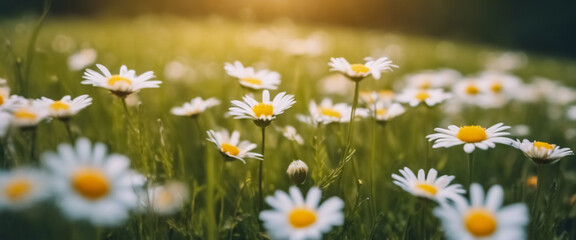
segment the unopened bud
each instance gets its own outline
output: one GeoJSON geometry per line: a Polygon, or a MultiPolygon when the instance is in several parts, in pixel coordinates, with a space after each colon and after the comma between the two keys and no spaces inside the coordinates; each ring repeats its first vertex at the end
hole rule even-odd
{"type": "Polygon", "coordinates": [[[306,179],[309,170],[307,164],[300,160],[295,160],[288,166],[287,173],[294,184],[303,184],[306,179]]]}

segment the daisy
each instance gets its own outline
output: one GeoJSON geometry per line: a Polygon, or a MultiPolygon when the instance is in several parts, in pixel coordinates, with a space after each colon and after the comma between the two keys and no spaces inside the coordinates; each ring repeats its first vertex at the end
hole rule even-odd
{"type": "Polygon", "coordinates": [[[227,74],[231,76],[239,79],[241,86],[251,90],[266,89],[273,90],[277,89],[281,81],[279,73],[273,71],[265,70],[255,71],[253,67],[244,67],[241,62],[235,60],[234,64],[226,63],[224,68],[227,74]]]}
{"type": "Polygon", "coordinates": [[[5,137],[8,131],[13,116],[9,113],[8,112],[0,111],[0,138],[1,138],[5,137]]]}
{"type": "MultiPolygon", "coordinates": [[[[318,124],[322,124],[326,125],[332,123],[343,123],[350,122],[352,107],[346,103],[340,103],[334,104],[330,98],[324,98],[318,105],[315,101],[310,101],[309,108],[310,116],[298,115],[297,114],[297,118],[301,121],[309,124],[313,126],[317,126],[318,124]]],[[[368,117],[368,110],[363,108],[357,108],[355,117],[368,117]]]]}
{"type": "Polygon", "coordinates": [[[8,87],[0,87],[0,111],[4,110],[9,111],[11,111],[19,107],[25,106],[28,104],[28,100],[26,98],[16,95],[10,95],[10,88],[8,87]]]}
{"type": "Polygon", "coordinates": [[[166,185],[159,185],[151,187],[147,190],[146,195],[141,201],[142,206],[149,209],[154,212],[161,215],[170,215],[175,213],[185,204],[188,199],[189,194],[188,187],[183,183],[177,181],[173,181],[165,184],[166,185]]]}
{"type": "Polygon", "coordinates": [[[120,69],[120,73],[116,75],[112,75],[108,69],[104,66],[96,63],[97,66],[103,74],[103,75],[91,69],[86,69],[83,78],[86,79],[80,83],[108,89],[112,93],[122,98],[123,98],[144,88],[158,88],[162,82],[157,80],[150,80],[155,77],[153,72],[151,70],[140,75],[136,75],[135,70],[129,70],[124,64],[120,69]]]}
{"type": "Polygon", "coordinates": [[[450,86],[461,77],[460,73],[454,70],[450,69],[442,69],[440,70],[426,70],[413,74],[407,75],[405,78],[408,88],[423,89],[443,88],[450,86]]]}
{"type": "Polygon", "coordinates": [[[257,147],[257,145],[246,140],[242,141],[239,140],[241,134],[237,131],[233,131],[231,136],[227,130],[223,129],[223,130],[216,132],[212,130],[207,131],[208,136],[207,140],[214,143],[218,148],[221,154],[224,156],[226,160],[231,161],[235,159],[239,160],[245,164],[245,158],[252,158],[262,160],[262,155],[258,153],[249,152],[257,147]]]}
{"type": "Polygon", "coordinates": [[[417,177],[412,170],[407,167],[403,169],[399,170],[402,176],[393,173],[394,183],[404,190],[417,197],[425,198],[439,202],[447,198],[452,198],[461,194],[465,193],[465,191],[460,184],[456,184],[448,185],[456,177],[452,176],[444,175],[437,178],[438,172],[432,168],[428,171],[428,177],[426,177],[424,169],[420,169],[417,177]]]}
{"type": "Polygon", "coordinates": [[[378,91],[360,91],[359,94],[359,99],[363,101],[366,105],[371,105],[378,101],[390,103],[392,103],[395,97],[395,93],[393,91],[389,90],[382,90],[378,91]]]}
{"type": "Polygon", "coordinates": [[[510,128],[509,126],[503,126],[503,123],[498,123],[487,129],[480,126],[464,126],[460,127],[453,125],[448,126],[448,129],[436,128],[434,129],[437,133],[426,136],[429,141],[435,141],[433,148],[445,147],[446,148],[458,145],[464,144],[464,151],[469,154],[473,152],[477,147],[483,150],[495,147],[495,143],[505,144],[509,145],[513,140],[504,136],[509,135],[509,133],[503,131],[510,128]]]}
{"type": "Polygon", "coordinates": [[[441,89],[406,89],[400,94],[396,98],[397,102],[406,103],[413,107],[423,103],[431,107],[443,102],[448,99],[452,98],[452,94],[446,93],[441,89]]]}
{"type": "Polygon", "coordinates": [[[480,106],[488,100],[489,95],[485,91],[485,90],[481,85],[479,80],[472,78],[468,78],[459,81],[455,84],[452,90],[455,96],[458,100],[467,104],[475,105],[480,106]]]}
{"type": "Polygon", "coordinates": [[[137,195],[147,179],[129,168],[130,160],[125,156],[117,154],[108,155],[106,147],[103,143],[96,143],[93,147],[88,139],[82,138],[77,140],[75,148],[69,144],[60,144],[56,153],[45,153],[42,157],[44,165],[52,172],[53,184],[57,196],[56,203],[67,217],[73,220],[87,220],[96,225],[119,225],[129,217],[129,211],[136,208],[139,204],[137,195]]]}
{"type": "Polygon", "coordinates": [[[536,141],[530,142],[529,140],[525,139],[521,141],[517,139],[515,142],[512,142],[512,146],[522,151],[525,156],[529,158],[537,164],[552,164],[558,161],[565,156],[574,155],[573,151],[568,148],[560,148],[559,146],[545,142],[536,141]]]}
{"type": "Polygon", "coordinates": [[[262,103],[247,95],[243,98],[244,102],[236,100],[232,101],[233,107],[229,107],[229,114],[233,116],[236,119],[242,119],[244,118],[253,119],[258,126],[267,126],[276,116],[281,114],[295,103],[293,95],[287,94],[284,92],[277,94],[271,102],[270,99],[270,94],[268,90],[264,90],[262,94],[262,103]]]}
{"type": "MultiPolygon", "coordinates": [[[[49,112],[47,108],[45,108],[42,104],[26,99],[26,103],[19,104],[13,108],[12,113],[12,118],[11,125],[16,127],[23,128],[35,127],[37,125],[43,120],[49,116],[49,112]]],[[[19,100],[20,101],[24,101],[23,99],[19,100]]]]}
{"type": "Polygon", "coordinates": [[[434,209],[433,214],[440,219],[447,238],[453,240],[473,240],[490,239],[495,240],[526,239],[524,228],[529,223],[529,218],[528,209],[524,203],[518,203],[503,207],[504,194],[501,185],[496,185],[492,186],[484,198],[484,191],[479,184],[473,183],[470,188],[470,203],[463,197],[459,196],[453,199],[454,205],[445,202],[441,202],[440,206],[434,209]]]}
{"type": "Polygon", "coordinates": [[[389,103],[385,101],[377,101],[370,109],[372,112],[372,114],[378,122],[385,122],[390,120],[404,113],[405,111],[404,107],[397,103],[389,103]]]}
{"type": "Polygon", "coordinates": [[[31,168],[17,168],[19,169],[14,169],[8,172],[0,172],[0,209],[7,208],[17,210],[31,206],[45,199],[51,195],[51,190],[48,176],[43,171],[31,168]]]}
{"type": "Polygon", "coordinates": [[[301,145],[305,142],[303,142],[303,138],[298,134],[296,129],[292,126],[291,125],[287,125],[284,127],[278,127],[275,129],[281,132],[282,132],[283,136],[288,139],[288,140],[293,141],[300,145],[301,145]]]}
{"type": "Polygon", "coordinates": [[[211,98],[204,100],[200,97],[196,97],[189,102],[186,102],[183,106],[179,107],[175,107],[171,109],[171,113],[178,116],[196,117],[197,116],[201,113],[205,111],[206,109],[217,105],[221,102],[215,98],[211,98]]]}
{"type": "Polygon", "coordinates": [[[83,49],[75,53],[69,57],[67,61],[69,69],[75,71],[83,69],[88,66],[92,64],[96,61],[97,55],[97,54],[96,50],[89,48],[85,49],[83,49]]]}
{"type": "Polygon", "coordinates": [[[321,239],[323,233],[330,231],[333,226],[341,226],[344,222],[344,215],[341,210],[344,206],[344,202],[338,197],[331,197],[319,206],[322,192],[318,187],[311,187],[305,199],[296,185],[289,188],[289,194],[279,190],[272,196],[266,197],[266,202],[275,209],[271,210],[265,210],[261,212],[259,217],[264,223],[264,225],[273,239],[289,239],[293,240],[316,239],[321,239]]]}
{"type": "Polygon", "coordinates": [[[345,75],[350,79],[357,82],[362,80],[362,79],[371,75],[374,79],[378,80],[381,76],[381,72],[383,72],[387,70],[392,71],[392,68],[398,68],[398,66],[392,64],[392,61],[385,57],[380,58],[375,60],[369,57],[365,58],[366,63],[354,64],[350,64],[346,59],[342,58],[331,58],[329,63],[330,71],[336,71],[340,72],[345,75]]]}
{"type": "Polygon", "coordinates": [[[47,108],[50,116],[62,120],[67,120],[78,113],[81,110],[92,104],[92,99],[87,95],[82,95],[75,98],[71,100],[71,96],[68,95],[63,97],[59,100],[54,100],[44,97],[35,101],[39,104],[47,108]]]}

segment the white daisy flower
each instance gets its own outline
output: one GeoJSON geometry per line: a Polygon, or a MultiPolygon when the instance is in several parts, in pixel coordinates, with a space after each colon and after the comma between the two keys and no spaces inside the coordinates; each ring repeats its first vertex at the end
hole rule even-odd
{"type": "Polygon", "coordinates": [[[49,115],[52,117],[63,120],[66,120],[75,115],[81,110],[92,104],[92,98],[87,95],[82,95],[75,98],[71,100],[71,96],[68,95],[63,97],[59,100],[54,100],[44,97],[35,101],[40,105],[46,107],[49,111],[49,115]]]}
{"type": "Polygon", "coordinates": [[[286,125],[285,127],[277,127],[276,129],[282,133],[284,137],[291,141],[293,141],[301,145],[304,143],[302,138],[301,135],[299,135],[297,131],[294,127],[290,125],[286,125]]]}
{"type": "Polygon", "coordinates": [[[276,191],[275,195],[266,197],[266,202],[275,209],[271,210],[265,210],[261,212],[259,217],[264,223],[266,229],[273,239],[288,239],[293,240],[316,239],[321,239],[323,233],[329,232],[333,226],[341,226],[344,222],[344,215],[341,210],[344,206],[344,202],[338,197],[331,197],[319,206],[322,192],[318,187],[311,187],[305,199],[296,185],[289,188],[290,195],[280,190],[276,191]]]}
{"type": "Polygon", "coordinates": [[[376,102],[392,103],[393,102],[395,98],[395,94],[393,91],[389,90],[381,90],[379,91],[360,91],[359,95],[359,99],[367,105],[372,105],[376,102]]]}
{"type": "Polygon", "coordinates": [[[96,50],[89,48],[85,49],[83,49],[75,53],[69,57],[67,61],[69,69],[75,71],[83,69],[88,66],[92,64],[96,61],[97,55],[97,54],[96,50]]]}
{"type": "Polygon", "coordinates": [[[170,215],[175,213],[181,209],[188,199],[189,195],[188,187],[184,183],[176,181],[172,181],[163,185],[159,185],[151,187],[147,190],[146,195],[142,197],[141,201],[142,207],[146,208],[158,214],[163,215],[170,215]]]}
{"type": "Polygon", "coordinates": [[[10,95],[10,88],[8,87],[0,87],[0,111],[12,111],[16,108],[28,105],[28,101],[26,98],[16,95],[10,95]]]}
{"type": "Polygon", "coordinates": [[[9,112],[0,111],[0,138],[1,138],[5,137],[9,129],[9,127],[13,117],[12,114],[8,113],[9,112]]]}
{"type": "Polygon", "coordinates": [[[490,148],[494,148],[496,143],[509,145],[513,142],[512,138],[502,137],[511,134],[503,131],[510,128],[509,126],[503,126],[503,123],[498,123],[487,129],[480,126],[464,126],[460,127],[453,125],[448,126],[448,129],[436,128],[434,129],[437,133],[426,136],[429,141],[434,141],[433,148],[445,147],[446,148],[458,145],[464,144],[464,151],[469,154],[473,152],[477,147],[483,150],[490,148]]]}
{"type": "Polygon", "coordinates": [[[334,104],[330,98],[324,98],[318,105],[314,100],[310,101],[309,106],[310,117],[306,117],[301,115],[300,114],[298,118],[302,121],[309,123],[314,126],[318,123],[324,124],[349,122],[351,113],[351,106],[346,103],[340,103],[334,104]]]}
{"type": "Polygon", "coordinates": [[[244,67],[241,62],[235,60],[234,64],[226,63],[224,68],[228,75],[238,78],[241,85],[242,86],[249,89],[255,89],[253,90],[263,89],[276,90],[281,81],[279,73],[273,71],[265,70],[255,71],[253,67],[244,67]]]}
{"type": "Polygon", "coordinates": [[[407,88],[422,89],[427,89],[442,88],[450,86],[458,79],[461,77],[460,73],[454,70],[450,69],[442,69],[440,70],[425,70],[417,73],[411,74],[406,76],[405,79],[407,83],[407,88]]]}
{"type": "Polygon", "coordinates": [[[171,109],[171,113],[178,116],[184,116],[193,117],[197,116],[201,113],[203,113],[206,109],[217,105],[221,102],[215,98],[211,98],[204,100],[200,97],[196,97],[189,102],[186,102],[183,106],[179,107],[175,107],[171,109]]]}
{"type": "Polygon", "coordinates": [[[372,114],[378,122],[385,122],[390,120],[404,113],[405,111],[404,107],[401,105],[397,103],[389,103],[386,101],[377,101],[375,104],[370,107],[372,114]]]}
{"type": "Polygon", "coordinates": [[[422,103],[426,104],[426,105],[431,107],[443,102],[448,99],[452,98],[452,94],[446,93],[441,89],[406,89],[396,97],[396,101],[403,103],[407,103],[411,106],[414,107],[422,103]]]}
{"type": "Polygon", "coordinates": [[[391,63],[393,62],[386,57],[384,57],[374,60],[370,57],[366,57],[364,65],[363,63],[355,64],[351,64],[344,58],[331,58],[328,64],[331,68],[330,67],[330,71],[336,71],[340,72],[345,75],[349,78],[354,81],[359,81],[366,77],[371,76],[377,80],[381,77],[381,73],[387,70],[392,71],[392,68],[399,68],[391,63]]]}
{"type": "Polygon", "coordinates": [[[491,186],[484,198],[484,191],[479,184],[473,183],[470,188],[470,202],[460,196],[453,199],[454,205],[445,202],[441,202],[440,206],[434,209],[433,214],[440,219],[447,238],[451,240],[481,240],[488,239],[495,240],[526,239],[524,227],[529,223],[529,218],[528,209],[524,203],[518,203],[503,207],[502,206],[504,195],[502,187],[498,185],[491,186]]]}
{"type": "Polygon", "coordinates": [[[80,83],[108,89],[112,93],[123,98],[144,88],[158,88],[162,82],[157,80],[150,80],[155,77],[153,72],[151,70],[140,75],[136,75],[135,70],[129,70],[124,64],[120,69],[120,73],[116,75],[112,75],[108,69],[104,65],[97,64],[97,66],[103,74],[102,74],[90,69],[86,69],[83,78],[86,79],[80,83]]]}
{"type": "Polygon", "coordinates": [[[268,90],[264,90],[262,94],[262,102],[257,101],[249,95],[244,96],[243,101],[233,100],[232,103],[233,107],[229,107],[229,114],[233,116],[236,119],[241,119],[246,118],[254,120],[259,126],[267,126],[276,116],[281,114],[295,103],[294,96],[283,92],[277,94],[271,102],[270,99],[270,94],[268,90]]]}
{"type": "Polygon", "coordinates": [[[480,81],[474,78],[467,78],[457,82],[452,89],[452,91],[457,99],[462,102],[468,104],[479,106],[486,103],[489,99],[489,95],[485,91],[484,87],[481,85],[480,81]]]}
{"type": "Polygon", "coordinates": [[[418,176],[415,175],[412,170],[407,167],[398,171],[403,175],[392,174],[392,176],[395,180],[393,182],[404,190],[417,197],[425,198],[439,202],[449,198],[452,198],[457,195],[466,193],[460,184],[455,184],[449,185],[455,177],[453,176],[444,175],[437,178],[438,172],[432,167],[428,172],[427,178],[425,172],[422,168],[418,172],[418,176]]]}
{"type": "Polygon", "coordinates": [[[10,88],[8,87],[0,87],[0,107],[4,105],[4,104],[10,97],[10,88]]]}
{"type": "Polygon", "coordinates": [[[526,139],[521,141],[517,139],[514,143],[513,141],[511,145],[520,150],[529,158],[537,164],[550,164],[554,163],[558,161],[562,158],[570,155],[574,155],[573,151],[568,148],[560,148],[559,146],[545,142],[535,141],[532,142],[526,139]]]}
{"type": "Polygon", "coordinates": [[[73,220],[87,220],[96,225],[119,225],[129,218],[129,211],[138,207],[138,194],[147,179],[129,168],[130,160],[125,156],[117,154],[108,155],[106,146],[102,143],[96,143],[93,147],[88,139],[82,138],[77,140],[75,148],[69,144],[59,144],[57,153],[45,153],[42,157],[43,163],[52,172],[53,184],[57,196],[56,203],[67,217],[73,220]]]}
{"type": "MultiPolygon", "coordinates": [[[[49,116],[49,112],[47,108],[46,108],[41,104],[37,102],[30,100],[26,100],[27,103],[24,105],[19,104],[13,108],[12,113],[12,120],[11,125],[17,127],[21,128],[34,127],[49,116]]],[[[25,101],[21,99],[17,101],[25,101]]]]}
{"type": "Polygon", "coordinates": [[[8,209],[17,210],[29,207],[49,197],[52,193],[48,176],[41,170],[30,168],[17,168],[19,169],[14,169],[8,172],[0,172],[0,209],[8,209]]]}
{"type": "Polygon", "coordinates": [[[224,156],[226,160],[231,161],[235,159],[242,161],[245,165],[245,158],[251,158],[255,159],[262,160],[262,154],[251,152],[250,151],[256,148],[257,145],[246,140],[240,142],[240,134],[238,131],[234,131],[230,136],[229,132],[225,129],[217,132],[213,130],[207,131],[208,136],[207,140],[214,143],[218,148],[221,154],[224,156]]]}

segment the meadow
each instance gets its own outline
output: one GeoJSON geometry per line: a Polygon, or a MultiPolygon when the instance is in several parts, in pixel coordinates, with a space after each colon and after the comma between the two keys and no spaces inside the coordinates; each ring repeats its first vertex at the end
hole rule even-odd
{"type": "Polygon", "coordinates": [[[147,178],[140,191],[146,192],[155,186],[178,182],[175,210],[160,212],[145,203],[131,210],[128,219],[114,224],[95,224],[85,219],[70,219],[57,208],[58,197],[51,197],[27,207],[15,209],[9,204],[0,204],[0,239],[271,239],[259,215],[262,210],[273,209],[259,197],[271,196],[278,190],[286,192],[294,185],[286,171],[291,162],[300,159],[309,166],[305,181],[297,186],[304,194],[315,185],[322,191],[322,202],[336,196],[343,201],[344,221],[322,235],[326,239],[445,239],[445,229],[433,212],[439,205],[436,201],[412,195],[393,183],[392,175],[407,167],[414,171],[436,169],[439,175],[455,175],[452,184],[461,184],[468,193],[470,182],[478,183],[486,190],[495,185],[503,186],[503,206],[524,202],[529,210],[529,221],[523,229],[529,239],[576,239],[575,202],[576,166],[571,155],[553,164],[535,164],[520,150],[504,143],[485,150],[478,147],[468,155],[460,146],[437,148],[425,137],[451,125],[489,127],[499,123],[509,126],[510,138],[535,140],[570,149],[576,143],[575,112],[571,107],[576,100],[576,65],[574,61],[468,43],[413,36],[380,30],[296,24],[286,19],[261,24],[247,19],[233,21],[215,17],[193,20],[166,16],[144,16],[131,19],[48,18],[38,29],[36,18],[4,19],[0,21],[0,75],[10,92],[29,99],[75,97],[86,94],[92,98],[92,104],[65,121],[47,118],[33,127],[10,126],[1,141],[0,166],[4,175],[21,167],[44,168],[48,152],[57,152],[62,143],[75,143],[78,138],[104,143],[110,153],[122,154],[130,159],[130,167],[147,178]],[[359,97],[357,113],[368,113],[355,119],[352,129],[349,122],[307,124],[296,115],[310,115],[310,102],[330,98],[333,102],[353,105],[356,85],[361,93],[388,90],[399,96],[419,73],[421,79],[452,79],[451,83],[440,87],[453,96],[433,106],[401,104],[406,112],[386,121],[376,121],[364,93],[359,97]],[[229,113],[232,102],[248,95],[261,100],[262,91],[250,91],[225,71],[224,66],[239,60],[246,66],[278,72],[282,81],[271,93],[272,97],[281,92],[294,95],[295,104],[277,116],[265,130],[249,119],[234,119],[229,113]],[[144,89],[123,99],[102,88],[81,84],[87,68],[99,72],[95,64],[103,64],[115,75],[123,64],[138,74],[150,71],[162,82],[158,88],[144,89]],[[487,98],[467,98],[456,93],[458,82],[481,78],[486,69],[521,79],[497,106],[481,104],[487,98]],[[353,63],[362,62],[365,57],[388,57],[397,68],[383,72],[379,81],[370,76],[354,83],[328,65],[331,57],[342,57],[353,63]],[[240,139],[256,144],[255,153],[261,153],[265,139],[264,160],[246,158],[244,163],[226,156],[209,138],[207,130],[239,131],[240,139]],[[173,115],[170,110],[196,97],[216,98],[220,103],[192,117],[173,115]],[[70,69],[68,57],[84,49],[92,49],[96,59],[78,69],[70,69]],[[283,134],[287,125],[294,127],[302,142],[283,134]],[[263,166],[261,190],[259,185],[261,162],[263,166]],[[530,178],[539,175],[538,185],[530,178]]]}

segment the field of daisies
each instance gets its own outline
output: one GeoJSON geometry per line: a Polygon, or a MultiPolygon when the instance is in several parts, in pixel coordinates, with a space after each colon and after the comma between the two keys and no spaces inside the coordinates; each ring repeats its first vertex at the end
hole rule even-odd
{"type": "Polygon", "coordinates": [[[284,19],[262,25],[249,20],[231,21],[215,17],[195,21],[169,17],[141,17],[133,19],[39,19],[25,17],[0,20],[0,239],[458,239],[576,239],[576,169],[572,150],[576,141],[576,62],[458,42],[403,35],[389,32],[324,26],[301,26],[284,19]]]}

